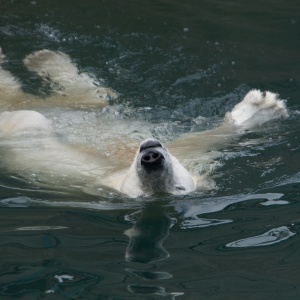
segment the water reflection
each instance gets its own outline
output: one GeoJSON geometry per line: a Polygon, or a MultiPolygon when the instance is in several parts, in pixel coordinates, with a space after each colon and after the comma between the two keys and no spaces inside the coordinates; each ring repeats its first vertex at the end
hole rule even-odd
{"type": "Polygon", "coordinates": [[[130,285],[128,288],[129,291],[136,294],[152,294],[167,297],[170,299],[175,299],[176,296],[184,295],[180,292],[176,292],[170,293],[166,292],[164,288],[162,287],[153,286],[135,285],[130,285]]]}
{"type": "Polygon", "coordinates": [[[170,218],[161,207],[155,206],[150,205],[143,209],[142,210],[139,218],[131,229],[125,231],[125,234],[130,238],[129,244],[126,250],[126,260],[129,262],[137,262],[146,263],[166,259],[170,255],[162,245],[162,242],[168,237],[171,224],[171,220],[170,218]]]}
{"type": "Polygon", "coordinates": [[[216,219],[204,218],[203,216],[210,213],[219,212],[230,207],[234,205],[236,206],[241,205],[246,202],[257,201],[262,205],[266,206],[275,205],[282,205],[290,203],[286,200],[280,199],[285,195],[281,193],[259,193],[257,194],[239,195],[219,197],[209,198],[204,198],[200,200],[197,198],[194,200],[190,199],[188,202],[180,201],[174,203],[174,209],[185,217],[182,223],[181,221],[180,228],[183,229],[191,229],[207,227],[225,224],[235,221],[231,219],[216,219]]]}
{"type": "MultiPolygon", "coordinates": [[[[170,256],[167,250],[163,246],[163,241],[169,236],[169,230],[172,225],[172,221],[169,215],[167,215],[163,207],[158,205],[148,205],[138,212],[139,216],[132,227],[124,232],[129,238],[129,242],[125,256],[128,263],[140,263],[140,267],[138,269],[134,264],[135,268],[126,268],[126,271],[139,279],[146,281],[165,280],[173,277],[173,275],[167,272],[159,271],[145,270],[145,266],[151,269],[159,267],[154,262],[164,260],[170,256]]],[[[151,294],[158,295],[173,299],[177,296],[184,294],[180,292],[167,292],[164,287],[155,285],[135,284],[130,284],[127,289],[134,294],[151,294]]],[[[137,213],[134,213],[126,218],[136,218],[137,213]]]]}
{"type": "Polygon", "coordinates": [[[27,299],[38,299],[34,296],[46,294],[56,294],[56,296],[63,294],[67,298],[73,299],[84,292],[88,288],[95,285],[104,279],[100,277],[87,273],[83,273],[72,269],[62,273],[52,273],[48,274],[46,268],[40,269],[38,270],[36,266],[23,265],[14,268],[17,274],[22,274],[28,267],[28,270],[35,269],[37,272],[27,276],[20,280],[13,282],[2,284],[0,288],[0,294],[5,297],[9,297],[9,299],[15,299],[15,297],[21,297],[25,294],[31,294],[32,298],[27,299]],[[37,274],[40,276],[33,276],[37,274]]]}
{"type": "Polygon", "coordinates": [[[296,233],[291,232],[287,226],[280,226],[282,227],[274,228],[260,235],[255,236],[235,241],[227,244],[226,247],[232,248],[236,248],[253,247],[266,246],[278,243],[287,239],[292,236],[296,234],[296,233]]]}

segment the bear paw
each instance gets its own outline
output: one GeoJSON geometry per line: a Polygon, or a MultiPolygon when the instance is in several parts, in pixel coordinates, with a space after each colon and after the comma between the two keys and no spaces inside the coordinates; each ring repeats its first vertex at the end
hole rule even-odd
{"type": "Polygon", "coordinates": [[[68,55],[58,51],[45,50],[41,50],[33,53],[27,56],[23,61],[25,65],[29,70],[34,72],[41,76],[41,77],[49,79],[56,82],[64,84],[64,81],[71,79],[78,76],[78,70],[76,66],[72,62],[68,55]]]}
{"type": "Polygon", "coordinates": [[[259,90],[251,90],[244,98],[243,100],[234,107],[232,111],[226,114],[226,120],[230,123],[236,126],[249,127],[260,125],[268,121],[279,118],[288,117],[288,114],[284,100],[279,99],[279,95],[268,91],[262,92],[259,90]]]}

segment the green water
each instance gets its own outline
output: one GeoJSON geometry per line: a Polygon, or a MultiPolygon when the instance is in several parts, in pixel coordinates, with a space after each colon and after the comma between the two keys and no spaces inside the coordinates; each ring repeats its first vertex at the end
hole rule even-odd
{"type": "MultiPolygon", "coordinates": [[[[286,120],[264,126],[256,132],[249,132],[222,151],[222,159],[212,176],[218,186],[217,190],[198,195],[137,200],[124,199],[113,193],[98,196],[82,193],[74,193],[57,186],[43,188],[1,167],[0,180],[0,299],[244,299],[298,299],[300,295],[300,242],[299,238],[300,228],[300,162],[299,95],[300,5],[298,1],[94,1],[58,1],[54,0],[20,1],[0,1],[0,44],[6,56],[4,66],[21,80],[24,91],[43,97],[49,94],[49,87],[22,66],[21,60],[32,51],[43,49],[60,50],[70,55],[83,71],[90,72],[122,95],[113,104],[122,108],[121,115],[112,117],[111,127],[121,119],[145,119],[153,125],[148,129],[153,135],[163,139],[174,138],[182,132],[204,130],[220,122],[225,112],[232,108],[251,88],[275,91],[287,100],[290,117],[286,120]]],[[[69,123],[60,124],[61,133],[73,136],[86,130],[89,140],[95,144],[99,141],[91,136],[88,127],[94,125],[92,118],[85,121],[84,130],[79,127],[84,123],[82,115],[77,112],[69,116],[69,123]]]]}

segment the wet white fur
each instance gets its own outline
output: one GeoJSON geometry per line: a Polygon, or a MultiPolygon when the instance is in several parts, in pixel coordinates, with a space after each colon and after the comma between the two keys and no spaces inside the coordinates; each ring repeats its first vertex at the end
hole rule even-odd
{"type": "Polygon", "coordinates": [[[247,94],[242,101],[235,106],[232,111],[226,114],[226,118],[236,126],[251,127],[257,126],[262,124],[270,120],[288,116],[284,100],[280,100],[278,95],[268,91],[263,93],[259,90],[253,90],[247,94]]]}
{"type": "MultiPolygon", "coordinates": [[[[36,170],[59,177],[62,173],[69,177],[76,177],[86,184],[92,183],[106,185],[119,191],[131,197],[148,196],[157,193],[184,194],[192,192],[203,185],[203,181],[185,168],[165,147],[157,148],[165,158],[163,171],[146,174],[140,162],[141,154],[138,150],[132,163],[125,162],[130,167],[126,170],[118,170],[118,158],[117,154],[113,159],[93,153],[87,153],[81,149],[76,149],[62,144],[52,133],[50,122],[39,112],[32,110],[0,111],[0,137],[13,140],[7,153],[6,166],[14,171],[18,170],[26,173],[33,164],[36,170]]],[[[227,113],[223,125],[205,133],[187,134],[170,144],[173,153],[184,159],[188,155],[195,155],[199,156],[213,144],[223,143],[224,137],[231,136],[237,133],[239,127],[247,128],[262,124],[270,120],[288,116],[284,101],[280,100],[277,95],[270,92],[263,93],[258,90],[252,90],[245,97],[232,111],[227,113]]],[[[57,95],[53,97],[53,104],[67,102],[96,104],[103,106],[110,97],[117,97],[116,93],[108,88],[96,86],[93,78],[87,74],[79,72],[77,68],[66,54],[47,50],[42,50],[28,56],[23,60],[26,67],[51,82],[57,95]],[[69,96],[60,98],[60,94],[69,96]]],[[[0,109],[12,109],[20,107],[31,107],[33,100],[21,91],[19,83],[11,74],[0,67],[0,109]]]]}
{"type": "Polygon", "coordinates": [[[117,93],[104,87],[99,86],[96,80],[86,73],[80,73],[77,67],[73,64],[68,56],[61,52],[57,52],[46,50],[42,50],[27,56],[23,61],[25,65],[29,70],[34,72],[53,83],[53,87],[57,93],[61,93],[63,95],[67,95],[71,94],[72,96],[81,97],[89,103],[96,102],[94,103],[99,104],[99,99],[101,99],[105,104],[108,99],[117,97],[117,93]]]}
{"type": "MultiPolygon", "coordinates": [[[[69,106],[80,107],[86,105],[97,105],[97,107],[106,106],[108,100],[114,99],[118,97],[118,93],[102,85],[94,78],[88,74],[79,71],[76,65],[72,63],[68,55],[58,51],[41,50],[27,56],[23,61],[24,65],[31,71],[36,73],[46,81],[50,83],[53,93],[48,99],[52,104],[63,105],[67,104],[69,106]]],[[[1,68],[1,64],[5,58],[0,47],[0,108],[9,110],[16,109],[26,109],[39,107],[48,105],[48,101],[46,103],[40,99],[25,93],[21,90],[21,86],[18,80],[9,72],[1,68]]]]}
{"type": "Polygon", "coordinates": [[[31,129],[35,131],[51,132],[51,128],[50,121],[45,117],[41,114],[35,111],[27,110],[21,110],[19,111],[15,111],[9,112],[7,111],[0,113],[0,129],[1,133],[6,135],[19,134],[30,131],[31,129]]]}

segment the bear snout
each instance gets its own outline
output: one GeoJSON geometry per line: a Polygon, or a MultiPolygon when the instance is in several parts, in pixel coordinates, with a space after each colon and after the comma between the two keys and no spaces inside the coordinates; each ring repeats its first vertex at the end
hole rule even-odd
{"type": "Polygon", "coordinates": [[[163,154],[158,151],[154,149],[150,149],[152,150],[145,151],[141,158],[141,165],[145,167],[146,169],[150,170],[158,167],[162,165],[164,158],[163,154]]]}
{"type": "Polygon", "coordinates": [[[151,148],[155,148],[159,147],[162,148],[162,145],[158,140],[154,139],[149,139],[147,140],[146,140],[141,144],[140,149],[140,153],[147,149],[151,148]]]}

